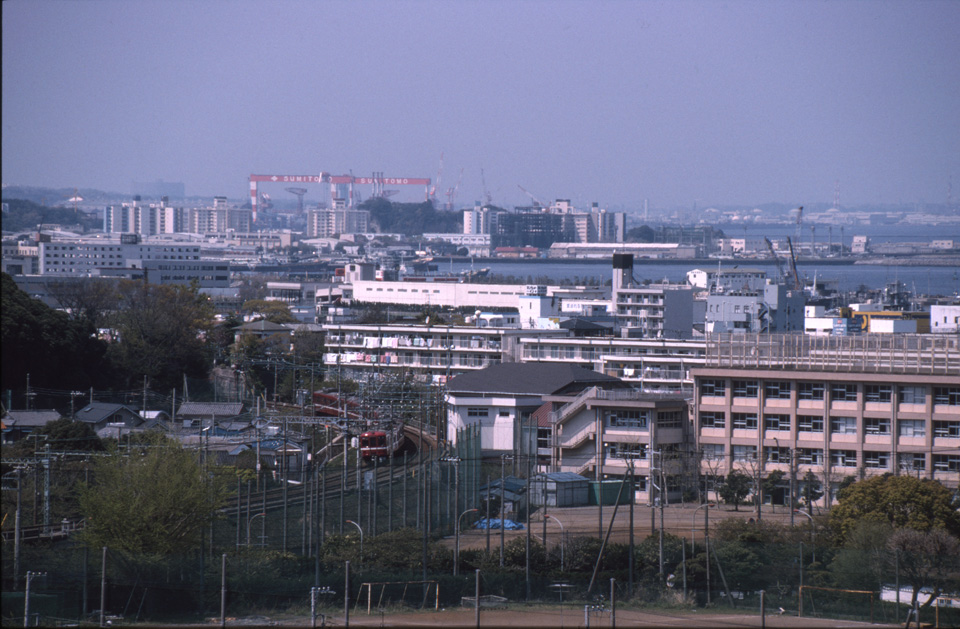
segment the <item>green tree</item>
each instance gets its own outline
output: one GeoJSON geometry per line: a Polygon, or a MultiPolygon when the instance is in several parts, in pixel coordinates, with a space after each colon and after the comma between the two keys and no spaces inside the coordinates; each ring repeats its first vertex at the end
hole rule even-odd
{"type": "Polygon", "coordinates": [[[802,479],[804,484],[802,492],[802,499],[808,513],[812,514],[812,508],[814,503],[818,500],[823,497],[822,484],[819,478],[814,474],[812,470],[808,470],[802,479]]]}
{"type": "Polygon", "coordinates": [[[765,498],[769,498],[772,506],[776,504],[775,497],[785,474],[782,470],[774,470],[767,475],[761,482],[762,491],[765,498]]]}
{"type": "Polygon", "coordinates": [[[104,379],[106,344],[94,337],[94,329],[87,323],[71,320],[67,314],[53,309],[19,289],[11,276],[6,273],[2,275],[2,308],[0,312],[0,333],[3,350],[0,377],[3,389],[21,390],[29,373],[32,386],[62,389],[99,386],[104,379]]]}
{"type": "Polygon", "coordinates": [[[185,553],[196,548],[202,531],[216,515],[218,509],[226,504],[229,489],[226,477],[205,472],[195,451],[187,450],[162,436],[155,434],[150,445],[128,456],[115,449],[111,456],[99,458],[93,463],[93,482],[81,486],[79,490],[79,506],[88,523],[81,536],[92,547],[106,547],[129,554],[162,557],[185,553]]]}
{"type": "Polygon", "coordinates": [[[294,323],[298,320],[291,313],[289,307],[286,303],[279,301],[271,301],[260,299],[245,301],[241,307],[241,312],[246,315],[260,315],[265,319],[274,323],[282,324],[285,323],[294,323]]]}
{"type": "Polygon", "coordinates": [[[104,448],[101,440],[89,424],[68,418],[62,418],[49,423],[38,431],[38,434],[47,436],[47,441],[50,445],[50,450],[83,451],[102,451],[104,448]]]}
{"type": "Polygon", "coordinates": [[[885,474],[854,483],[839,493],[838,504],[830,511],[830,524],[839,540],[843,541],[857,523],[864,521],[886,523],[896,528],[909,528],[920,531],[940,528],[955,536],[960,534],[960,505],[951,491],[935,480],[885,474]]]}
{"type": "Polygon", "coordinates": [[[747,475],[741,472],[734,470],[727,475],[719,489],[719,495],[726,503],[735,505],[735,511],[739,511],[739,506],[750,492],[752,487],[752,479],[747,475]]]}
{"type": "Polygon", "coordinates": [[[194,286],[158,285],[126,280],[119,287],[121,310],[113,317],[119,340],[110,346],[109,354],[124,387],[142,386],[144,375],[148,378],[150,387],[160,390],[168,390],[179,385],[184,375],[194,378],[208,378],[212,357],[212,344],[207,341],[213,325],[213,309],[208,299],[194,286]]]}
{"type": "Polygon", "coordinates": [[[951,575],[956,576],[960,563],[960,540],[941,529],[933,529],[926,531],[919,531],[911,529],[901,529],[892,533],[887,542],[887,548],[897,554],[900,575],[912,588],[911,607],[916,605],[921,588],[930,587],[934,590],[923,606],[928,607],[942,593],[949,582],[951,575]]]}

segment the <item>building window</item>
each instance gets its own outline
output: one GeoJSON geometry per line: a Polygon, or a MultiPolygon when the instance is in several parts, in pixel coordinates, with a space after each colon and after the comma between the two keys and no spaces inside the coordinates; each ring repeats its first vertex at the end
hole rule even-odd
{"type": "Polygon", "coordinates": [[[610,443],[606,445],[606,458],[611,459],[621,459],[619,460],[633,459],[638,460],[647,458],[647,444],[627,443],[610,443]]]}
{"type": "Polygon", "coordinates": [[[933,454],[933,466],[935,471],[939,471],[960,472],[960,454],[933,454]]]}
{"type": "Polygon", "coordinates": [[[683,414],[681,411],[662,411],[657,413],[657,424],[658,428],[682,428],[683,414]]]}
{"type": "Polygon", "coordinates": [[[467,418],[487,418],[489,413],[489,409],[485,407],[468,407],[467,412],[467,418]]]}
{"type": "Polygon", "coordinates": [[[898,389],[898,401],[902,404],[926,404],[926,388],[922,386],[900,386],[898,389]]]}
{"type": "Polygon", "coordinates": [[[607,412],[607,424],[611,427],[621,427],[646,429],[648,426],[648,412],[644,410],[625,410],[621,409],[607,412]]]}
{"type": "Polygon", "coordinates": [[[704,460],[722,460],[724,456],[724,452],[725,448],[724,444],[702,444],[702,455],[704,460]]]}
{"type": "Polygon", "coordinates": [[[824,383],[820,382],[799,382],[797,385],[797,397],[801,400],[823,400],[825,388],[824,383]]]}
{"type": "Polygon", "coordinates": [[[733,380],[733,397],[739,397],[754,398],[758,397],[759,387],[757,380],[733,380]]]}
{"type": "Polygon", "coordinates": [[[888,469],[890,461],[890,453],[886,452],[864,451],[864,467],[880,469],[888,469]]]}
{"type": "Polygon", "coordinates": [[[925,420],[899,420],[899,436],[904,437],[925,437],[925,420]]]}
{"type": "Polygon", "coordinates": [[[772,399],[789,399],[791,389],[789,381],[767,381],[764,385],[764,392],[766,397],[772,399]]]}
{"type": "Polygon", "coordinates": [[[936,405],[960,406],[960,387],[935,387],[933,391],[933,403],[936,405]]]}
{"type": "Polygon", "coordinates": [[[857,422],[855,417],[834,417],[830,419],[831,433],[838,434],[856,434],[857,430],[857,422]]]}
{"type": "Polygon", "coordinates": [[[701,428],[725,428],[725,412],[700,412],[700,422],[701,428]]]}
{"type": "Polygon", "coordinates": [[[751,445],[732,445],[733,460],[738,461],[754,461],[757,457],[757,446],[751,445]]]}
{"type": "Polygon", "coordinates": [[[790,415],[778,415],[764,415],[764,430],[786,431],[790,430],[790,415]]]}
{"type": "Polygon", "coordinates": [[[824,422],[823,417],[817,416],[797,415],[798,431],[811,432],[823,432],[824,422]]]}
{"type": "Polygon", "coordinates": [[[823,449],[817,448],[801,448],[797,450],[798,460],[798,464],[811,465],[823,465],[823,449]]]}
{"type": "Polygon", "coordinates": [[[909,470],[917,470],[921,471],[925,470],[925,453],[899,453],[899,465],[900,469],[909,470]]]}
{"type": "Polygon", "coordinates": [[[892,385],[866,385],[864,392],[864,396],[865,402],[869,402],[890,403],[892,398],[892,385]]]}
{"type": "Polygon", "coordinates": [[[706,396],[721,397],[725,396],[725,380],[713,380],[709,379],[701,381],[701,395],[706,396]]]}
{"type": "Polygon", "coordinates": [[[960,421],[934,421],[933,423],[934,437],[960,438],[960,421]]]}
{"type": "Polygon", "coordinates": [[[857,401],[857,385],[853,384],[831,384],[831,396],[834,401],[857,401]]]}
{"type": "Polygon", "coordinates": [[[754,413],[732,413],[732,425],[734,429],[758,429],[758,416],[754,413]]]}
{"type": "Polygon", "coordinates": [[[891,434],[891,422],[890,418],[864,418],[864,430],[866,434],[879,435],[887,435],[891,434]]]}
{"type": "Polygon", "coordinates": [[[856,451],[850,450],[830,450],[830,462],[831,466],[850,467],[855,467],[857,463],[856,451]]]}
{"type": "Polygon", "coordinates": [[[790,449],[786,447],[764,447],[764,461],[772,463],[790,463],[790,449]]]}

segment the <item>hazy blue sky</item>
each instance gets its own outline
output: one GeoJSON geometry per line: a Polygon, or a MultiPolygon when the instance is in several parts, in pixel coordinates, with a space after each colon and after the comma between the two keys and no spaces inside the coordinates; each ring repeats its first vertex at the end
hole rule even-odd
{"type": "Polygon", "coordinates": [[[389,176],[435,177],[441,152],[445,153],[444,190],[464,171],[458,204],[471,204],[482,197],[481,167],[494,201],[506,205],[527,202],[518,184],[544,200],[571,198],[575,203],[638,207],[646,197],[653,207],[831,201],[839,179],[842,204],[927,201],[945,203],[952,176],[955,198],[960,195],[960,2],[491,2],[314,2],[122,1],[55,2],[7,0],[2,3],[2,180],[4,184],[91,187],[129,193],[132,181],[183,181],[188,194],[246,196],[248,174],[385,173],[389,176]]]}

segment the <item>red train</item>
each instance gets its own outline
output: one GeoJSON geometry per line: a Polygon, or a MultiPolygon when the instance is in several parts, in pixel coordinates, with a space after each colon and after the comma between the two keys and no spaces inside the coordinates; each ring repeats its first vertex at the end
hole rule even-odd
{"type": "Polygon", "coordinates": [[[402,424],[396,423],[386,427],[382,427],[361,433],[359,437],[359,446],[362,459],[370,461],[376,457],[382,460],[389,458],[391,452],[396,456],[403,447],[405,440],[402,424]]]}

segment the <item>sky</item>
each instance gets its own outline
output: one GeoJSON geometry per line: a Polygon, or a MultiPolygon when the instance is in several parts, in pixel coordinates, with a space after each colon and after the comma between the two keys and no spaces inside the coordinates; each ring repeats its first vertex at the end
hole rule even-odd
{"type": "MultiPolygon", "coordinates": [[[[5,0],[2,6],[2,182],[6,185],[95,188],[129,194],[133,181],[183,181],[188,195],[247,197],[249,174],[334,174],[436,178],[443,154],[440,197],[462,177],[454,203],[466,206],[484,198],[484,184],[494,203],[505,206],[530,203],[520,186],[545,203],[558,198],[624,209],[716,206],[832,202],[838,189],[841,206],[888,203],[945,203],[960,196],[960,1],[655,2],[594,1],[278,1],[157,0],[68,2],[5,0]]],[[[400,201],[424,198],[420,187],[398,194],[400,201]]],[[[289,196],[278,183],[261,187],[276,197],[289,196]]],[[[327,193],[314,184],[307,198],[327,193]]]]}

